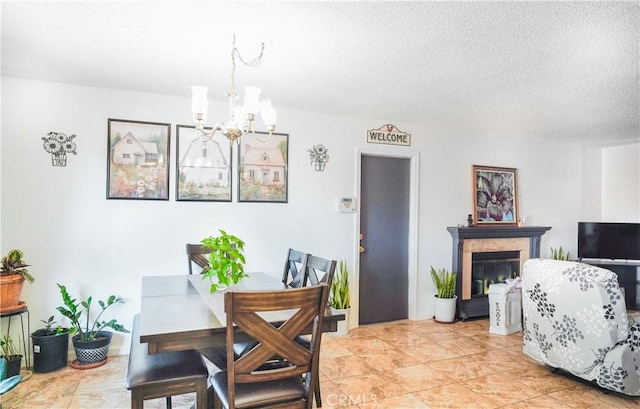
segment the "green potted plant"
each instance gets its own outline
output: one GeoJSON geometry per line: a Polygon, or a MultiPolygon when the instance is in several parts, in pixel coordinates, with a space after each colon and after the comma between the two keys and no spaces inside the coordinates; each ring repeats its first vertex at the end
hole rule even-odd
{"type": "Polygon", "coordinates": [[[20,297],[25,280],[32,284],[35,280],[25,267],[29,266],[23,259],[24,256],[22,251],[17,249],[12,249],[1,259],[0,276],[0,312],[10,312],[21,307],[20,302],[20,297]]]}
{"type": "Polygon", "coordinates": [[[2,352],[2,357],[7,361],[6,372],[7,372],[6,376],[11,377],[20,374],[21,361],[23,356],[19,354],[10,335],[6,334],[0,340],[0,348],[2,352]]]}
{"type": "Polygon", "coordinates": [[[33,370],[37,373],[44,373],[54,371],[66,367],[68,359],[68,350],[69,328],[64,328],[60,325],[55,326],[54,316],[50,316],[48,320],[41,320],[46,326],[37,330],[31,334],[34,362],[33,370]]]}
{"type": "Polygon", "coordinates": [[[455,321],[455,316],[457,300],[457,295],[455,294],[456,280],[456,273],[447,271],[445,268],[437,270],[432,267],[431,266],[430,273],[437,292],[434,299],[434,321],[450,323],[455,321]]]}
{"type": "Polygon", "coordinates": [[[337,331],[333,334],[336,336],[348,336],[349,330],[350,295],[349,288],[348,269],[344,260],[341,260],[339,264],[339,271],[332,281],[331,286],[331,290],[329,300],[329,304],[332,314],[344,314],[346,320],[337,322],[337,331]]]}
{"type": "Polygon", "coordinates": [[[112,319],[108,321],[100,320],[104,312],[113,305],[124,302],[124,300],[114,295],[109,296],[106,302],[101,300],[98,301],[101,311],[92,322],[90,314],[93,297],[89,296],[85,301],[78,302],[70,296],[65,286],[57,284],[60,290],[64,305],[56,308],[60,313],[71,321],[71,326],[68,333],[73,335],[72,340],[78,363],[72,362],[72,366],[99,366],[106,362],[107,354],[113,332],[103,330],[109,327],[116,331],[126,333],[131,332],[122,325],[118,323],[116,319],[112,319]],[[84,324],[82,321],[83,314],[87,316],[84,324]]]}
{"type": "Polygon", "coordinates": [[[214,293],[220,288],[225,288],[232,284],[236,284],[243,278],[249,276],[244,271],[245,258],[243,254],[244,250],[244,242],[236,236],[226,233],[226,231],[219,229],[220,235],[204,238],[201,242],[204,246],[210,249],[208,264],[202,271],[203,279],[208,278],[211,282],[210,292],[214,293]]]}
{"type": "Polygon", "coordinates": [[[554,249],[552,246],[551,249],[552,259],[557,260],[564,260],[568,261],[571,260],[571,255],[569,251],[565,254],[563,249],[561,245],[558,249],[554,249]]]}

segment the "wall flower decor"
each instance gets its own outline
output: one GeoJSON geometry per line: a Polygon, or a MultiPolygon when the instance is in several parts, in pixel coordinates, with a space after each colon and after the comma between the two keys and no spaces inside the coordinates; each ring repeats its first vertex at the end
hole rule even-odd
{"type": "Polygon", "coordinates": [[[77,144],[72,140],[76,137],[75,133],[69,136],[63,133],[55,132],[49,132],[46,137],[42,137],[44,150],[51,154],[52,162],[52,166],[66,166],[67,153],[77,155],[77,144]]]}
{"type": "Polygon", "coordinates": [[[326,164],[329,160],[328,150],[323,144],[313,145],[312,149],[308,149],[309,154],[311,163],[313,166],[315,163],[315,171],[324,171],[326,164]]]}

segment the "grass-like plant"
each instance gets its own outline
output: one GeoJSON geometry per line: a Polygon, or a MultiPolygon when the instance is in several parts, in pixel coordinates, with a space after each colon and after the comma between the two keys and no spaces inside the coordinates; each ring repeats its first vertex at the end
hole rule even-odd
{"type": "Polygon", "coordinates": [[[551,247],[552,258],[555,260],[564,260],[568,261],[571,260],[571,255],[569,251],[565,254],[562,248],[562,246],[561,246],[557,249],[553,249],[555,248],[551,247]]]}
{"type": "Polygon", "coordinates": [[[437,270],[431,267],[430,271],[432,279],[436,288],[438,298],[454,298],[455,294],[456,277],[456,273],[450,272],[443,268],[444,269],[437,270]]]}
{"type": "Polygon", "coordinates": [[[332,280],[331,287],[331,294],[329,302],[330,306],[336,309],[345,309],[350,308],[350,299],[348,275],[348,271],[345,260],[341,260],[339,264],[339,274],[332,280]]]}

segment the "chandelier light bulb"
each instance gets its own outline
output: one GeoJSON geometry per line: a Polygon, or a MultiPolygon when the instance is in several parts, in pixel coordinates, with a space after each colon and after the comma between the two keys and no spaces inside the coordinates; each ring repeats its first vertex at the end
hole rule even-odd
{"type": "Polygon", "coordinates": [[[259,104],[259,100],[261,89],[257,87],[249,86],[244,87],[245,92],[244,99],[244,110],[245,114],[249,115],[250,114],[254,116],[258,113],[260,105],[259,104]]]}

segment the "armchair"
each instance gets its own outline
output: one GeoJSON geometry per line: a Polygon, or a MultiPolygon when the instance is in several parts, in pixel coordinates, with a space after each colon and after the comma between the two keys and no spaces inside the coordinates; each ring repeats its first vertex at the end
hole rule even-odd
{"type": "Polygon", "coordinates": [[[615,273],[605,269],[577,262],[541,259],[530,259],[525,262],[522,275],[523,325],[523,352],[538,362],[563,370],[583,379],[594,382],[602,388],[633,396],[640,396],[640,323],[627,316],[624,298],[620,290],[615,273]]]}

